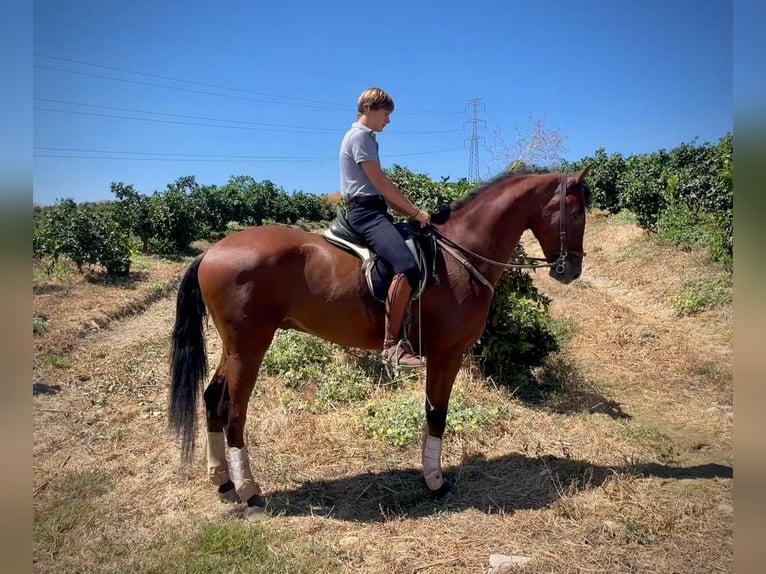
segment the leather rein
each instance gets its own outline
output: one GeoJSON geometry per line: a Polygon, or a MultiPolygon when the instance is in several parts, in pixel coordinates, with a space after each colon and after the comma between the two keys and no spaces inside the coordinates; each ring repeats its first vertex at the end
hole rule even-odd
{"type": "Polygon", "coordinates": [[[554,262],[550,263],[545,258],[533,257],[518,258],[516,262],[505,263],[487,258],[462,246],[440,233],[435,227],[431,226],[436,237],[436,243],[465,267],[477,280],[488,288],[493,295],[494,287],[460,252],[469,255],[486,263],[505,269],[535,269],[539,267],[554,267],[557,274],[562,275],[566,269],[565,260],[568,255],[585,256],[583,252],[567,251],[566,246],[567,227],[566,222],[566,175],[562,174],[558,191],[560,191],[560,249],[554,262]]]}

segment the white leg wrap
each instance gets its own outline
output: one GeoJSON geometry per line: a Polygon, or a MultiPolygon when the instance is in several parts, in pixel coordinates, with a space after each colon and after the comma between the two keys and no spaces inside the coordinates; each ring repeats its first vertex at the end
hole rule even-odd
{"type": "Polygon", "coordinates": [[[428,486],[432,490],[437,490],[442,486],[443,482],[440,460],[441,455],[442,439],[432,436],[426,434],[423,444],[422,455],[422,469],[425,480],[428,486]]]}
{"type": "Polygon", "coordinates": [[[208,477],[212,484],[219,486],[224,484],[229,481],[229,476],[228,467],[226,459],[226,450],[225,437],[223,432],[207,432],[207,451],[208,477]]]}
{"type": "Polygon", "coordinates": [[[229,465],[229,471],[237,492],[241,500],[245,502],[254,495],[261,494],[261,490],[258,484],[254,480],[250,467],[248,453],[246,447],[240,448],[229,447],[228,451],[229,465]]]}

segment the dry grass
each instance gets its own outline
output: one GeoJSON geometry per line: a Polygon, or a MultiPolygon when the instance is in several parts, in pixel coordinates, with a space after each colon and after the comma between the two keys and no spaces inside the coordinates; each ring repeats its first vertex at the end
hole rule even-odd
{"type": "MultiPolygon", "coordinates": [[[[552,313],[571,328],[568,346],[537,374],[539,379],[555,378],[561,390],[541,403],[526,403],[486,384],[468,368],[460,373],[459,383],[470,400],[505,405],[510,415],[483,431],[445,436],[443,464],[456,489],[445,501],[430,500],[419,476],[419,448],[393,448],[363,435],[358,422],[364,406],[347,406],[320,413],[298,408],[284,396],[311,396],[317,389],[296,391],[273,379],[263,378],[250,404],[247,433],[254,470],[269,498],[270,518],[257,526],[243,522],[236,507],[221,504],[204,478],[204,449],[198,447],[191,467],[181,467],[176,441],[168,433],[165,413],[169,343],[175,303],[155,282],[175,282],[185,264],[155,261],[127,287],[86,281],[74,276],[35,283],[33,312],[48,319],[48,330],[35,338],[34,389],[34,570],[38,572],[283,572],[458,573],[485,572],[491,553],[516,554],[534,558],[521,572],[732,572],[732,375],[731,309],[725,308],[679,319],[672,311],[669,293],[686,279],[714,273],[699,263],[699,256],[656,247],[634,226],[594,216],[589,223],[583,280],[569,287],[558,286],[539,271],[534,281],[554,299],[552,313]],[[45,361],[52,354],[63,361],[45,361]]],[[[374,389],[374,399],[400,392],[422,397],[422,379],[401,387],[374,389]]],[[[219,342],[211,333],[208,353],[216,358],[219,342]]]]}

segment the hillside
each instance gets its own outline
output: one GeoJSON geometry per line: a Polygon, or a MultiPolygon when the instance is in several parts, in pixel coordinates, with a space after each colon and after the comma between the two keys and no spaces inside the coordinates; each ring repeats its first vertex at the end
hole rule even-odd
{"type": "MultiPolygon", "coordinates": [[[[34,568],[35,572],[285,572],[456,573],[485,572],[493,554],[519,557],[514,572],[733,572],[733,380],[732,305],[679,317],[670,301],[684,282],[716,276],[700,255],[657,246],[631,223],[593,213],[586,228],[583,278],[568,287],[556,284],[541,270],[534,275],[536,285],[553,299],[551,311],[568,340],[537,376],[555,378],[563,388],[540,403],[526,403],[505,389],[492,388],[467,367],[459,376],[459,390],[475,404],[500,405],[508,415],[482,430],[446,435],[442,464],[457,488],[446,501],[430,501],[419,476],[420,448],[390,446],[361,432],[364,403],[317,411],[305,406],[317,389],[296,390],[275,379],[262,377],[250,405],[247,435],[254,472],[269,498],[270,517],[254,525],[240,519],[237,507],[220,504],[205,477],[204,447],[198,446],[192,466],[181,467],[177,442],[167,431],[166,407],[169,341],[175,311],[174,288],[186,264],[144,257],[127,283],[106,284],[59,271],[52,278],[35,270],[33,312],[38,317],[33,378],[34,444],[33,448],[34,568]]],[[[372,392],[376,401],[400,394],[422,398],[422,380],[395,386],[378,386],[372,392]]],[[[220,344],[211,331],[207,354],[214,359],[220,344]]],[[[538,253],[533,238],[523,237],[529,255],[538,253]]]]}

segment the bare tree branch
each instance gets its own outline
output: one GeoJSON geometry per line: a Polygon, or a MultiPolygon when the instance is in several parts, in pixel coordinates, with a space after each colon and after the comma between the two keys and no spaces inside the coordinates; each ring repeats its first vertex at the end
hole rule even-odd
{"type": "Polygon", "coordinates": [[[513,145],[507,145],[500,130],[495,130],[492,144],[488,148],[491,159],[489,166],[489,171],[494,174],[500,171],[507,171],[513,166],[523,165],[553,168],[565,161],[563,155],[567,150],[564,144],[565,137],[558,128],[550,128],[545,125],[545,119],[536,119],[530,111],[528,116],[527,125],[521,128],[514,123],[515,139],[513,145]]]}

